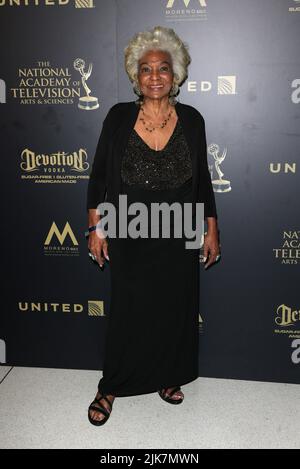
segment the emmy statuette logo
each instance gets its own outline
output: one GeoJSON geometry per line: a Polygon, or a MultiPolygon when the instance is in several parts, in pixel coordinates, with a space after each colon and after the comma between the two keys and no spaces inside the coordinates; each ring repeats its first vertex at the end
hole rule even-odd
{"type": "Polygon", "coordinates": [[[92,64],[90,63],[87,71],[85,71],[85,63],[84,59],[76,58],[73,64],[75,69],[81,74],[81,78],[82,84],[86,93],[86,96],[80,97],[78,105],[79,108],[85,110],[94,110],[99,108],[98,98],[96,97],[90,96],[91,91],[87,85],[86,81],[88,80],[92,72],[92,64]]]}
{"type": "Polygon", "coordinates": [[[211,144],[208,148],[208,153],[213,156],[214,160],[215,160],[214,163],[217,174],[218,172],[219,179],[213,179],[212,182],[214,192],[222,193],[231,191],[231,187],[230,182],[229,180],[223,179],[224,173],[221,171],[220,166],[221,164],[224,160],[227,154],[227,149],[224,150],[222,155],[221,156],[219,155],[220,149],[218,145],[216,144],[211,144]]]}

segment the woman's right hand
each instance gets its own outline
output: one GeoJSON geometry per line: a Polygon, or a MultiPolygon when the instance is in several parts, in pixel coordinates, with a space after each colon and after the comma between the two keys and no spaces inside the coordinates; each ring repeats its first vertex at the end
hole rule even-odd
{"type": "Polygon", "coordinates": [[[88,248],[91,253],[96,259],[100,266],[101,267],[103,267],[104,261],[104,257],[108,260],[109,260],[108,251],[108,243],[106,238],[105,237],[101,238],[97,232],[99,230],[96,230],[89,233],[88,242],[88,248]]]}

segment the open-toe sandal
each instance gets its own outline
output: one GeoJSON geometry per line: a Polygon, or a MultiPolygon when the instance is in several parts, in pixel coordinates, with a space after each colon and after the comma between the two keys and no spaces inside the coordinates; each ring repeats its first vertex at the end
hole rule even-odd
{"type": "Polygon", "coordinates": [[[181,391],[181,390],[180,386],[177,386],[167,394],[165,390],[169,388],[166,388],[158,391],[160,397],[165,401],[171,404],[179,404],[183,402],[184,398],[185,397],[183,397],[179,399],[175,399],[170,396],[173,396],[177,391],[181,391]]]}
{"type": "Polygon", "coordinates": [[[98,426],[103,425],[108,419],[110,415],[112,408],[112,404],[110,400],[105,396],[107,395],[102,394],[99,392],[100,397],[98,398],[96,397],[90,405],[88,409],[88,417],[91,424],[98,426]],[[97,419],[93,419],[90,414],[90,410],[91,411],[93,410],[101,413],[106,417],[100,420],[97,419]],[[101,399],[105,399],[105,401],[109,404],[110,410],[106,408],[101,404],[100,403],[101,399]]]}

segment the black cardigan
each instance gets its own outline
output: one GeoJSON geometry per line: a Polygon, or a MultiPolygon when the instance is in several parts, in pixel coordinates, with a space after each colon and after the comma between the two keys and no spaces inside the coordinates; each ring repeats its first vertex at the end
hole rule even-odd
{"type": "MultiPolygon", "coordinates": [[[[105,201],[117,204],[119,195],[121,191],[121,160],[130,134],[136,122],[139,110],[139,106],[134,101],[117,103],[110,108],[103,122],[102,128],[96,150],[90,174],[87,193],[87,209],[97,208],[98,204],[105,201]],[[105,200],[106,191],[107,195],[105,200]]],[[[204,217],[217,217],[216,204],[207,162],[207,150],[205,126],[204,118],[198,110],[190,105],[177,102],[175,106],[177,115],[182,127],[191,153],[192,163],[192,186],[193,202],[204,202],[204,217]]]]}

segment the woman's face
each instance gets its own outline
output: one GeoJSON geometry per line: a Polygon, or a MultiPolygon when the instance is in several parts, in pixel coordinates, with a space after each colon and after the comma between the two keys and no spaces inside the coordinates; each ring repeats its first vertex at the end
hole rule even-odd
{"type": "Polygon", "coordinates": [[[173,73],[171,57],[169,53],[159,50],[152,50],[154,51],[149,51],[144,54],[139,61],[138,68],[138,81],[142,94],[146,97],[154,99],[161,98],[168,95],[173,84],[173,73]]]}

